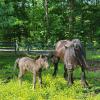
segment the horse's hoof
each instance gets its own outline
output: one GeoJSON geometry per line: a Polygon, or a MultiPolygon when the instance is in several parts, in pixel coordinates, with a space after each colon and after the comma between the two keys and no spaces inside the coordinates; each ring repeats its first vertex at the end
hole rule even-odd
{"type": "Polygon", "coordinates": [[[67,78],[65,77],[64,78],[67,82],[67,78]]]}
{"type": "Polygon", "coordinates": [[[86,84],[85,83],[84,88],[88,88],[89,90],[89,86],[90,85],[86,84]]]}
{"type": "Polygon", "coordinates": [[[85,88],[89,88],[89,86],[87,82],[82,82],[83,87],[85,88]]]}
{"type": "Polygon", "coordinates": [[[69,87],[72,86],[73,83],[69,82],[67,84],[69,87]]]}
{"type": "Polygon", "coordinates": [[[56,77],[56,74],[52,74],[53,77],[56,77]]]}
{"type": "Polygon", "coordinates": [[[67,81],[67,79],[65,77],[64,79],[67,81]]]}
{"type": "Polygon", "coordinates": [[[66,77],[68,76],[63,75],[65,76],[63,76],[65,80],[69,79],[66,77]]]}
{"type": "Polygon", "coordinates": [[[32,88],[33,92],[35,89],[34,85],[32,88]]]}
{"type": "Polygon", "coordinates": [[[41,88],[44,86],[40,85],[40,89],[41,88]]]}

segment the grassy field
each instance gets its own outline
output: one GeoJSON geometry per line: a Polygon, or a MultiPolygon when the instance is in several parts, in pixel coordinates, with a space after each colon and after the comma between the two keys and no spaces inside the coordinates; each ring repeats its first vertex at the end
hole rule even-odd
{"type": "MultiPolygon", "coordinates": [[[[80,69],[76,69],[74,72],[74,85],[70,87],[67,86],[67,82],[64,80],[63,75],[63,64],[59,64],[59,68],[58,73],[56,78],[52,77],[53,70],[53,66],[49,67],[51,68],[47,70],[43,70],[42,76],[43,80],[43,87],[41,88],[39,87],[39,83],[37,80],[36,89],[34,90],[32,90],[32,75],[31,73],[27,73],[24,77],[22,86],[20,86],[16,75],[18,74],[18,70],[16,70],[15,75],[13,70],[14,64],[14,62],[17,57],[15,54],[7,53],[0,53],[0,100],[100,100],[100,71],[94,72],[87,72],[86,70],[87,80],[88,82],[90,87],[89,89],[83,88],[80,83],[80,76],[81,72],[80,69]],[[16,77],[13,77],[14,76],[16,77]]],[[[94,58],[98,58],[99,60],[100,55],[98,56],[93,56],[94,58]]],[[[89,59],[91,58],[89,55],[89,59]]]]}

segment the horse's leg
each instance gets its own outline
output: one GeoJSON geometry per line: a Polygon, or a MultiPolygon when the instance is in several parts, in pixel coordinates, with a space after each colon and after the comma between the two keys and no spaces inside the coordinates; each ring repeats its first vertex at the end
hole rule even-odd
{"type": "Polygon", "coordinates": [[[88,87],[88,84],[86,80],[85,70],[82,66],[81,68],[82,72],[81,77],[81,82],[84,87],[88,87]]]}
{"type": "Polygon", "coordinates": [[[66,65],[64,63],[64,77],[66,81],[67,79],[67,75],[68,77],[66,65]]]}
{"type": "Polygon", "coordinates": [[[34,72],[33,77],[33,89],[35,89],[36,83],[36,72],[34,72]]]}
{"type": "Polygon", "coordinates": [[[73,69],[67,69],[68,75],[68,84],[69,86],[73,84],[73,69]]]}
{"type": "Polygon", "coordinates": [[[40,85],[41,88],[42,86],[42,74],[41,76],[42,68],[39,72],[38,77],[40,85]]]}
{"type": "Polygon", "coordinates": [[[53,63],[54,65],[54,69],[53,76],[56,76],[58,69],[59,58],[57,58],[57,60],[53,63]]]}
{"type": "Polygon", "coordinates": [[[22,84],[22,83],[23,71],[21,69],[18,75],[19,83],[21,86],[22,84]]]}
{"type": "Polygon", "coordinates": [[[58,63],[54,63],[54,69],[53,76],[56,76],[58,69],[58,63]]]}

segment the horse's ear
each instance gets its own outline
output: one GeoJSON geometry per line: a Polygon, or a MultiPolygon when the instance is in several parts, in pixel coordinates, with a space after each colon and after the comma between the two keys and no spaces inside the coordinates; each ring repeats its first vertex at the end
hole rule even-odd
{"type": "Polygon", "coordinates": [[[64,45],[66,49],[67,48],[72,47],[75,45],[71,42],[68,43],[64,45]]]}
{"type": "Polygon", "coordinates": [[[46,54],[45,56],[44,54],[43,58],[47,58],[46,54]]]}
{"type": "Polygon", "coordinates": [[[41,55],[40,54],[40,58],[45,58],[47,56],[41,55]]]}
{"type": "Polygon", "coordinates": [[[65,48],[68,48],[68,45],[64,45],[65,48]]]}
{"type": "Polygon", "coordinates": [[[40,55],[40,58],[42,58],[42,55],[40,55]]]}

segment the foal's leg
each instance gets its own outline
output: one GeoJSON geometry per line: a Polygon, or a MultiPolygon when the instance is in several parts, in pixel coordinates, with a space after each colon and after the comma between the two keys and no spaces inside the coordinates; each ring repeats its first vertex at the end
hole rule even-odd
{"type": "Polygon", "coordinates": [[[58,69],[59,58],[57,58],[53,64],[54,64],[54,69],[53,76],[56,76],[58,69]]]}
{"type": "Polygon", "coordinates": [[[18,78],[19,80],[19,84],[22,85],[22,76],[19,72],[18,78]]]}
{"type": "Polygon", "coordinates": [[[67,75],[68,77],[66,65],[64,63],[64,77],[66,81],[67,79],[67,75]]]}
{"type": "Polygon", "coordinates": [[[88,87],[88,84],[86,80],[85,70],[82,66],[81,68],[82,72],[81,77],[81,82],[84,87],[88,87]]]}
{"type": "Polygon", "coordinates": [[[42,74],[41,76],[42,68],[39,72],[38,77],[40,85],[41,88],[42,86],[42,74]]]}
{"type": "Polygon", "coordinates": [[[20,71],[18,75],[19,83],[21,86],[22,84],[22,82],[23,72],[20,68],[20,71]]]}
{"type": "Polygon", "coordinates": [[[69,86],[73,84],[73,69],[67,69],[68,75],[68,84],[69,86]]]}
{"type": "Polygon", "coordinates": [[[33,77],[33,89],[35,89],[36,83],[36,72],[34,72],[33,77]]]}

